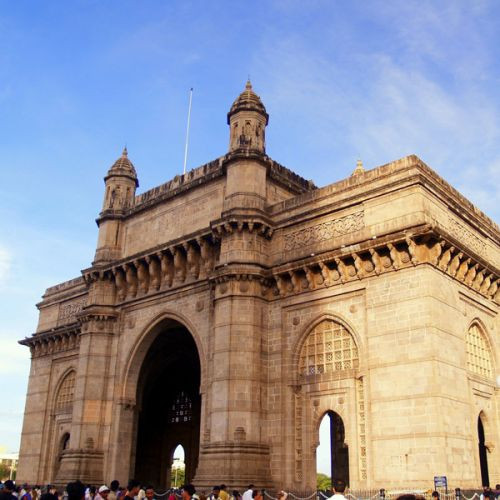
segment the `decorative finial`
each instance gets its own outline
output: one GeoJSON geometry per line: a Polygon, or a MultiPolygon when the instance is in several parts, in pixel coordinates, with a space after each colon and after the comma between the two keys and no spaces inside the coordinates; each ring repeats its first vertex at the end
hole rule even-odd
{"type": "Polygon", "coordinates": [[[248,79],[246,85],[246,90],[252,90],[252,85],[250,80],[250,76],[248,76],[248,79]]]}
{"type": "Polygon", "coordinates": [[[353,175],[357,175],[361,174],[365,172],[362,161],[361,159],[358,159],[356,165],[356,167],[352,174],[353,175]]]}
{"type": "Polygon", "coordinates": [[[122,157],[127,157],[128,155],[127,147],[125,146],[122,153],[122,157]]]}

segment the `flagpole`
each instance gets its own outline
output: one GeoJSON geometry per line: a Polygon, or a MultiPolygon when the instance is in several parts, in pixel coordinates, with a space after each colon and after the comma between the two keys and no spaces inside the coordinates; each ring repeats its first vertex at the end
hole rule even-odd
{"type": "Polygon", "coordinates": [[[188,151],[189,137],[190,124],[190,120],[192,101],[193,88],[191,88],[190,91],[189,99],[188,116],[187,120],[186,139],[185,144],[184,161],[183,174],[187,173],[186,172],[187,160],[188,151]]]}

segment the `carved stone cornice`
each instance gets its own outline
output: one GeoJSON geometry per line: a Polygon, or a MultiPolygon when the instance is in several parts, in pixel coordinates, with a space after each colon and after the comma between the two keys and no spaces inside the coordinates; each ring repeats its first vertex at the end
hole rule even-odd
{"type": "Polygon", "coordinates": [[[87,269],[82,272],[87,285],[101,281],[110,283],[115,288],[115,303],[119,303],[144,296],[159,291],[181,286],[187,283],[206,279],[211,275],[218,257],[219,243],[212,233],[204,231],[183,239],[178,239],[133,256],[108,264],[87,269]]]}
{"type": "Polygon", "coordinates": [[[426,225],[420,227],[379,238],[369,240],[322,254],[316,255],[297,261],[273,268],[270,287],[266,294],[269,299],[283,297],[324,287],[333,286],[423,264],[429,264],[476,292],[500,305],[500,270],[471,253],[466,246],[450,241],[446,234],[440,233],[439,228],[426,225]]]}
{"type": "Polygon", "coordinates": [[[18,343],[29,347],[33,358],[51,355],[68,351],[77,350],[79,346],[79,335],[81,331],[80,323],[76,322],[69,325],[41,332],[36,333],[31,336],[21,340],[18,343]]]}
{"type": "Polygon", "coordinates": [[[264,237],[267,239],[271,239],[274,232],[271,222],[267,218],[258,216],[239,215],[233,214],[211,223],[212,230],[215,238],[219,239],[230,234],[246,232],[256,234],[264,237]]]}

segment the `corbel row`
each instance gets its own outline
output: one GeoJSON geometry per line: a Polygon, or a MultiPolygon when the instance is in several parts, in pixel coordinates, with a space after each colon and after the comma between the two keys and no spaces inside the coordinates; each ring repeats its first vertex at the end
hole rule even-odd
{"type": "Polygon", "coordinates": [[[500,305],[500,276],[499,276],[480,263],[471,258],[458,248],[442,239],[434,243],[435,247],[432,264],[455,279],[489,299],[494,301],[500,305]]]}
{"type": "Polygon", "coordinates": [[[237,219],[226,220],[225,222],[216,223],[212,226],[212,230],[216,238],[219,239],[224,236],[236,233],[248,232],[257,234],[269,239],[272,237],[274,230],[271,225],[261,220],[252,220],[237,219]]]}
{"type": "Polygon", "coordinates": [[[85,274],[85,279],[87,283],[97,280],[109,280],[114,284],[116,291],[116,300],[120,302],[160,290],[180,285],[188,281],[193,281],[207,278],[213,270],[217,259],[218,247],[216,243],[204,237],[200,237],[193,240],[180,243],[144,256],[139,257],[104,270],[92,270],[85,274]]]}
{"type": "Polygon", "coordinates": [[[80,331],[77,327],[69,329],[67,328],[58,331],[56,330],[38,334],[20,341],[19,343],[29,347],[33,358],[38,357],[55,354],[61,352],[70,351],[76,349],[78,349],[80,340],[79,335],[80,331]]]}
{"type": "Polygon", "coordinates": [[[420,264],[429,263],[487,298],[500,304],[500,277],[437,235],[428,234],[416,236],[407,236],[402,239],[356,251],[346,252],[342,251],[323,260],[319,258],[313,259],[294,269],[279,270],[272,275],[271,295],[282,297],[322,287],[327,287],[350,282],[420,264]]]}

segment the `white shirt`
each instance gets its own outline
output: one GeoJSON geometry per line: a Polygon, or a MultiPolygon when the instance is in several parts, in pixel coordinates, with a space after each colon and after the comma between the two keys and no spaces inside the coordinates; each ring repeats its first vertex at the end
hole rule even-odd
{"type": "Polygon", "coordinates": [[[249,489],[245,491],[242,496],[242,500],[252,500],[253,489],[249,489]]]}
{"type": "Polygon", "coordinates": [[[345,496],[343,494],[339,493],[336,493],[327,500],[346,500],[345,496]]]}

